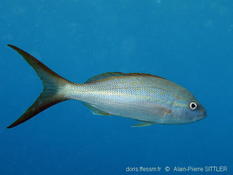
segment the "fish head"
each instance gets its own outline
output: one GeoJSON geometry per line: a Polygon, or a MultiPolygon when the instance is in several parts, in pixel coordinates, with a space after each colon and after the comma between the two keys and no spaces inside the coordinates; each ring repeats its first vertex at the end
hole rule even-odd
{"type": "Polygon", "coordinates": [[[206,117],[207,115],[207,113],[205,109],[200,103],[191,93],[186,90],[184,91],[186,92],[182,92],[182,96],[181,94],[177,99],[176,97],[172,105],[172,117],[176,123],[189,123],[197,121],[202,119],[206,117]]]}

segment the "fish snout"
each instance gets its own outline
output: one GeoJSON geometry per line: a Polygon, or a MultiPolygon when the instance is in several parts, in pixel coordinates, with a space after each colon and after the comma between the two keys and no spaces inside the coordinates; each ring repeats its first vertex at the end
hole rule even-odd
{"type": "Polygon", "coordinates": [[[198,120],[199,120],[203,119],[207,117],[207,112],[202,106],[201,109],[199,111],[198,120]]]}

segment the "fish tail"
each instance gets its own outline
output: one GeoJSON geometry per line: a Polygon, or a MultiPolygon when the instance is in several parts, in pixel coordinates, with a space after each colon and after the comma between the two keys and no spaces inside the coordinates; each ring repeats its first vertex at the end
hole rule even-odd
{"type": "Polygon", "coordinates": [[[51,106],[63,101],[70,99],[68,97],[67,99],[65,88],[70,85],[74,85],[75,84],[65,79],[50,69],[34,57],[21,49],[9,44],[8,46],[10,47],[19,53],[35,71],[41,80],[43,84],[43,90],[39,96],[31,106],[25,111],[23,115],[10,125],[6,128],[12,128],[28,120],[51,106]]]}

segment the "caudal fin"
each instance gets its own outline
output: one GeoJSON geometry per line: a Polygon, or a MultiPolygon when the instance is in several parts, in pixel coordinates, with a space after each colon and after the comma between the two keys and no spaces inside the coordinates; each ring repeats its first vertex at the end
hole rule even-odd
{"type": "Polygon", "coordinates": [[[19,53],[35,71],[39,77],[42,81],[43,85],[43,90],[40,95],[35,101],[25,112],[25,113],[14,122],[6,128],[12,128],[28,120],[33,117],[37,114],[48,108],[53,105],[66,100],[69,99],[65,97],[64,93],[61,93],[64,86],[71,83],[60,76],[38,60],[34,57],[21,49],[9,44],[8,46],[10,47],[19,53]]]}

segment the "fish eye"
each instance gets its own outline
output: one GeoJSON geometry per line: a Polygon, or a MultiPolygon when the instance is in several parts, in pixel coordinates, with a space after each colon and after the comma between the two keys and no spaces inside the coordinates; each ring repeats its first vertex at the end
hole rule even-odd
{"type": "Polygon", "coordinates": [[[191,102],[189,105],[189,106],[191,110],[195,110],[197,107],[198,106],[196,102],[191,102]]]}

